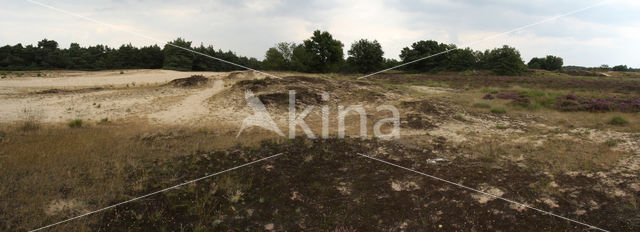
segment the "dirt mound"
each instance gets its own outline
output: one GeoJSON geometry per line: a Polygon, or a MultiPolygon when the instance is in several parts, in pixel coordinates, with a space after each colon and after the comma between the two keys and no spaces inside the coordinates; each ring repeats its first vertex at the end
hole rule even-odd
{"type": "Polygon", "coordinates": [[[168,85],[176,87],[196,87],[201,86],[209,82],[209,79],[201,75],[194,75],[192,76],[187,78],[183,78],[175,79],[171,81],[166,85],[168,85]]]}

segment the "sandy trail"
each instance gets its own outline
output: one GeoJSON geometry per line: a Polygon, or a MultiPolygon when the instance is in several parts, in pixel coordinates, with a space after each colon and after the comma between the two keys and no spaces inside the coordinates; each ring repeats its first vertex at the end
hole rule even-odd
{"type": "Polygon", "coordinates": [[[221,92],[224,88],[224,80],[214,80],[212,86],[188,96],[182,101],[176,105],[171,106],[169,109],[151,114],[148,116],[151,120],[165,124],[172,124],[176,123],[179,124],[203,118],[211,111],[207,102],[209,98],[221,92]]]}

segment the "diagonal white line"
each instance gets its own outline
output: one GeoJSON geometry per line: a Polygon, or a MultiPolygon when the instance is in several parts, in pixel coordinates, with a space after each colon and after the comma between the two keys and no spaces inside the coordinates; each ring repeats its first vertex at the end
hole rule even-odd
{"type": "Polygon", "coordinates": [[[592,229],[600,230],[601,231],[607,232],[609,231],[595,226],[593,226],[585,223],[550,212],[539,209],[528,205],[511,200],[489,193],[479,190],[460,184],[431,175],[412,169],[405,167],[373,157],[358,153],[357,154],[363,157],[371,159],[379,162],[406,170],[412,172],[443,182],[468,190],[489,196],[490,197],[498,199],[521,206],[540,212],[544,214],[548,214],[562,219],[582,225],[592,229]]]}
{"type": "Polygon", "coordinates": [[[561,18],[567,16],[575,14],[595,7],[604,4],[610,0],[605,0],[592,5],[575,10],[562,14],[558,15],[539,21],[529,24],[522,26],[500,33],[490,36],[484,38],[461,46],[457,48],[450,49],[434,54],[411,61],[389,68],[385,69],[356,78],[361,79],[404,66],[430,58],[444,54],[449,52],[467,47],[489,40],[502,36],[510,34],[514,32],[520,31],[525,29],[531,27],[561,18]]]}
{"type": "Polygon", "coordinates": [[[112,24],[107,23],[88,17],[76,13],[70,12],[38,1],[32,0],[24,0],[31,3],[53,10],[69,15],[79,18],[117,30],[129,33],[133,35],[153,41],[160,44],[172,46],[187,51],[229,64],[245,69],[250,70],[272,77],[277,78],[281,78],[277,76],[269,73],[264,72],[245,66],[232,62],[203,53],[187,48],[166,42],[134,31],[125,29],[112,24]]]}
{"type": "Polygon", "coordinates": [[[150,193],[134,198],[103,208],[74,217],[32,230],[30,232],[37,231],[58,225],[67,222],[81,218],[90,215],[112,208],[131,202],[138,200],[160,193],[183,186],[189,184],[205,179],[221,174],[237,169],[247,166],[279,156],[285,153],[279,153],[277,154],[263,158],[228,169],[208,175],[195,179],[176,185],[150,193]]]}

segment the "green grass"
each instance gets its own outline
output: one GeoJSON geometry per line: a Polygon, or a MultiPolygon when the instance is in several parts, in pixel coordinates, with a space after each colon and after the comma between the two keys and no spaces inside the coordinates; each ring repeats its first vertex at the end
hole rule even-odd
{"type": "Polygon", "coordinates": [[[476,103],[472,105],[475,108],[484,108],[488,109],[491,108],[491,105],[487,103],[476,103]]]}
{"type": "Polygon", "coordinates": [[[78,128],[82,127],[83,123],[84,122],[80,119],[75,119],[71,121],[68,124],[69,127],[72,128],[78,128]]]}
{"type": "Polygon", "coordinates": [[[506,110],[505,109],[500,107],[495,107],[497,108],[492,108],[491,111],[491,113],[498,114],[505,114],[506,112],[506,110]]]}
{"type": "Polygon", "coordinates": [[[628,125],[629,123],[627,120],[620,116],[613,116],[608,123],[611,125],[621,126],[628,125]]]}

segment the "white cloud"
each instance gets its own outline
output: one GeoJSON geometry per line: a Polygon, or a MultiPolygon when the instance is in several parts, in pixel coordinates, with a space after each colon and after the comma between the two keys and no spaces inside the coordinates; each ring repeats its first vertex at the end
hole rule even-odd
{"type": "MultiPolygon", "coordinates": [[[[388,0],[327,1],[259,0],[236,1],[232,0],[167,1],[125,0],[114,1],[104,0],[78,2],[67,0],[41,0],[45,3],[156,38],[168,41],[180,36],[197,43],[213,44],[216,48],[235,51],[239,54],[262,58],[267,48],[281,41],[300,42],[310,36],[314,29],[328,30],[345,44],[345,53],[353,41],[363,38],[379,40],[387,57],[397,58],[401,49],[416,41],[431,39],[447,43],[465,44],[524,25],[592,4],[597,1],[518,1],[496,0],[473,1],[463,0],[450,1],[388,0]]],[[[533,27],[520,32],[472,46],[475,49],[484,49],[508,44],[519,49],[526,60],[534,56],[552,54],[564,57],[566,64],[595,66],[603,63],[614,64],[626,64],[640,68],[640,46],[635,45],[640,38],[640,19],[635,15],[640,9],[640,3],[632,0],[614,0],[609,4],[533,27]]],[[[56,40],[65,48],[71,42],[78,42],[82,45],[103,44],[115,46],[130,42],[137,46],[153,44],[153,41],[72,17],[22,1],[4,2],[0,14],[0,41],[6,44],[33,44],[45,37],[56,40]]]]}

